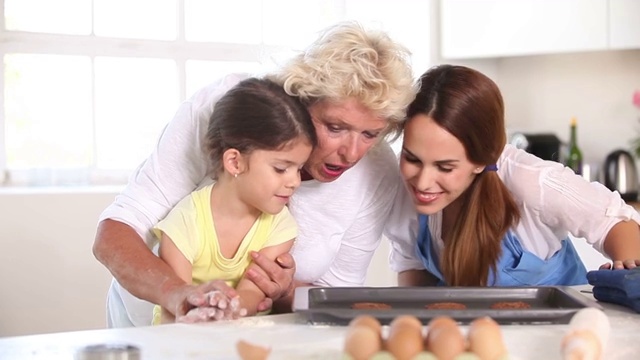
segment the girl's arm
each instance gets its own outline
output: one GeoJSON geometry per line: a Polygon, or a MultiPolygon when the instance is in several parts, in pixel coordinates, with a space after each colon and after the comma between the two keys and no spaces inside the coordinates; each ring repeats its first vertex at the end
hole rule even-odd
{"type": "MultiPolygon", "coordinates": [[[[246,271],[242,278],[236,287],[236,291],[240,298],[240,303],[241,307],[247,310],[247,315],[250,316],[255,315],[258,311],[258,305],[267,297],[247,276],[246,271]]],[[[294,239],[290,240],[280,244],[263,248],[259,251],[260,257],[265,257],[274,262],[275,262],[277,257],[285,253],[288,253],[293,245],[294,239]]],[[[261,268],[257,267],[252,267],[252,271],[256,271],[260,272],[262,276],[267,276],[261,268]]]]}
{"type": "Polygon", "coordinates": [[[613,267],[615,269],[634,268],[640,265],[640,227],[634,220],[629,221],[622,221],[613,226],[606,236],[603,246],[604,251],[612,260],[613,264],[609,263],[603,264],[600,269],[609,269],[613,267]]]}

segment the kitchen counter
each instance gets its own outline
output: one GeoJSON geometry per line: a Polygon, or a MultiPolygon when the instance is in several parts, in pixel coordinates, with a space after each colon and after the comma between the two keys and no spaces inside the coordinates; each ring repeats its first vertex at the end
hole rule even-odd
{"type": "MultiPolygon", "coordinates": [[[[95,330],[14,337],[0,338],[0,359],[67,359],[72,359],[79,348],[95,344],[130,344],[141,348],[141,359],[163,360],[167,359],[239,359],[234,345],[238,340],[243,339],[255,344],[271,346],[272,350],[269,359],[340,359],[346,327],[307,324],[304,317],[298,314],[283,314],[248,318],[232,321],[201,324],[173,324],[135,328],[95,330]]],[[[560,343],[569,326],[565,324],[557,325],[504,325],[500,327],[512,359],[560,359],[560,343]]],[[[604,358],[610,360],[637,358],[640,351],[638,336],[640,332],[640,315],[626,308],[610,304],[600,303],[609,317],[611,325],[611,335],[604,358]]],[[[590,286],[581,286],[579,290],[588,290],[590,286]]],[[[463,331],[467,332],[467,326],[462,326],[463,331]]],[[[593,299],[589,293],[582,294],[593,299]]]]}

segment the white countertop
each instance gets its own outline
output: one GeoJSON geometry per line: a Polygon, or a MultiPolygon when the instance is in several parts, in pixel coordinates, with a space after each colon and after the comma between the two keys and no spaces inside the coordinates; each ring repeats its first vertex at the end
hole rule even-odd
{"type": "MultiPolygon", "coordinates": [[[[297,313],[247,318],[234,321],[200,324],[175,324],[134,328],[96,330],[0,338],[0,359],[45,359],[49,360],[72,359],[79,348],[95,344],[130,344],[141,348],[141,359],[165,360],[172,359],[239,359],[235,347],[237,341],[243,339],[252,343],[272,347],[270,359],[341,359],[346,326],[307,325],[305,318],[297,313]]],[[[560,343],[569,325],[502,325],[501,329],[510,354],[513,359],[560,359],[560,343]]],[[[607,345],[605,359],[610,360],[640,358],[640,314],[619,306],[601,303],[611,322],[611,336],[607,345]]],[[[467,326],[462,326],[463,331],[467,331],[467,326]]]]}

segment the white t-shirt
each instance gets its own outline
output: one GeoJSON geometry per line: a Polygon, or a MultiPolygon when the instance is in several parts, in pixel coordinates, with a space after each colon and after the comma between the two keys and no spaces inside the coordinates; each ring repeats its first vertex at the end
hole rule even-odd
{"type": "MultiPolygon", "coordinates": [[[[300,281],[327,286],[360,286],[364,284],[367,268],[384,231],[389,238],[406,237],[403,241],[415,239],[417,226],[415,212],[400,177],[397,159],[387,142],[381,142],[352,168],[331,183],[321,183],[314,180],[303,182],[290,200],[289,209],[299,225],[299,234],[292,251],[297,266],[295,278],[300,281]],[[403,201],[396,201],[397,196],[403,201]]],[[[181,105],[172,121],[166,126],[153,153],[132,175],[127,186],[100,216],[100,220],[112,219],[131,225],[151,248],[155,242],[151,229],[157,222],[164,218],[171,208],[192,191],[212,182],[207,176],[208,162],[202,150],[209,119],[215,104],[222,95],[248,75],[230,75],[199,91],[181,105]]],[[[134,297],[114,280],[109,292],[107,306],[109,326],[114,327],[149,325],[152,317],[152,304],[134,297]]]]}
{"type": "MultiPolygon", "coordinates": [[[[549,258],[561,248],[561,241],[567,238],[569,233],[578,238],[583,238],[604,256],[603,246],[606,235],[613,226],[621,221],[633,220],[640,224],[640,214],[632,207],[625,203],[617,192],[612,192],[599,182],[590,183],[559,163],[540,159],[511,145],[506,145],[498,162],[498,175],[512,194],[519,208],[521,215],[520,221],[512,231],[521,242],[524,249],[545,260],[549,258]]],[[[391,239],[390,267],[397,272],[413,269],[425,269],[416,254],[415,237],[408,240],[397,237],[391,239]]],[[[444,245],[441,237],[442,211],[429,217],[429,227],[435,246],[436,252],[441,252],[444,245]]]]}

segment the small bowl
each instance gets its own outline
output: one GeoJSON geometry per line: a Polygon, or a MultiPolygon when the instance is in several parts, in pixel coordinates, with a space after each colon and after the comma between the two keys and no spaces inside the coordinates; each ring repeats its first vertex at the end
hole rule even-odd
{"type": "Polygon", "coordinates": [[[128,344],[96,344],[92,345],[86,346],[78,350],[74,358],[76,360],[140,360],[140,350],[138,347],[128,344]]]}

